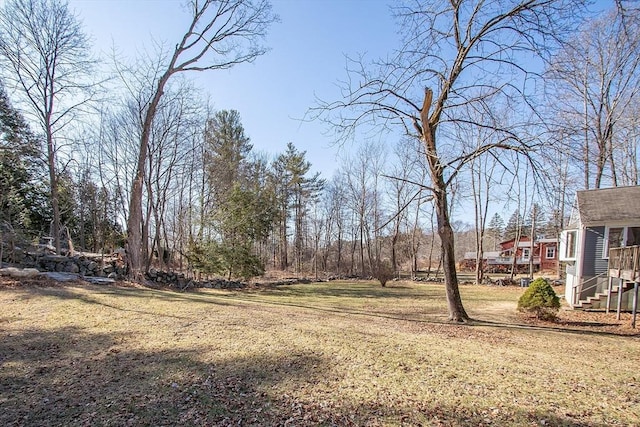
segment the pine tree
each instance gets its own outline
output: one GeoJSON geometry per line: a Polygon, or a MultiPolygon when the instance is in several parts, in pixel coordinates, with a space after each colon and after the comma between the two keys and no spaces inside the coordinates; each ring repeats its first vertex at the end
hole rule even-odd
{"type": "Polygon", "coordinates": [[[266,164],[257,160],[253,161],[249,159],[252,148],[250,139],[246,136],[237,111],[219,111],[207,124],[206,137],[207,149],[205,159],[207,176],[213,200],[213,209],[209,214],[210,225],[214,232],[213,237],[203,240],[190,242],[190,255],[192,264],[203,272],[223,274],[230,278],[234,277],[247,278],[261,275],[264,271],[264,266],[255,249],[257,244],[265,240],[273,228],[275,213],[275,205],[273,192],[267,181],[266,164]]]}
{"type": "Polygon", "coordinates": [[[43,179],[44,172],[40,158],[41,153],[36,140],[19,111],[15,110],[12,106],[2,84],[0,83],[0,221],[1,229],[7,228],[15,231],[18,230],[28,236],[37,235],[48,230],[48,205],[46,191],[43,179]]]}
{"type": "Polygon", "coordinates": [[[241,182],[246,178],[247,158],[253,148],[249,138],[245,134],[239,114],[236,110],[221,110],[208,120],[205,132],[205,142],[207,146],[205,157],[206,170],[216,205],[223,205],[225,201],[235,184],[241,182]]]}
{"type": "Polygon", "coordinates": [[[544,212],[540,205],[536,203],[534,203],[529,213],[524,220],[523,229],[523,235],[529,236],[532,231],[532,224],[535,224],[534,236],[531,236],[534,240],[540,238],[543,231],[543,226],[545,219],[544,212]]]}
{"type": "MultiPolygon", "coordinates": [[[[316,199],[324,187],[325,182],[318,173],[310,177],[307,176],[312,164],[305,159],[306,152],[298,152],[293,143],[289,142],[285,153],[280,155],[275,161],[273,166],[278,200],[280,208],[281,234],[281,244],[284,248],[284,260],[287,256],[287,225],[289,218],[293,218],[294,228],[294,260],[296,271],[300,272],[302,268],[304,241],[304,233],[305,219],[309,202],[316,199]],[[289,210],[294,211],[291,217],[289,210]]],[[[280,267],[286,268],[289,264],[283,263],[280,267]]]]}
{"type": "Polygon", "coordinates": [[[503,239],[505,226],[504,221],[501,216],[496,212],[491,219],[488,225],[487,230],[487,237],[491,238],[494,250],[496,250],[497,246],[503,239]]]}
{"type": "Polygon", "coordinates": [[[510,217],[504,229],[504,239],[509,240],[523,235],[524,227],[524,223],[523,218],[519,211],[515,210],[510,217]]]}

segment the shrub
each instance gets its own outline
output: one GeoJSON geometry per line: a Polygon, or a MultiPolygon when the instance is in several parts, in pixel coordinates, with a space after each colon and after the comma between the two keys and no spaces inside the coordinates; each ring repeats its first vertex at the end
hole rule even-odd
{"type": "Polygon", "coordinates": [[[392,279],[393,279],[394,275],[394,271],[390,263],[385,261],[386,262],[379,262],[377,266],[374,269],[373,274],[374,278],[378,280],[382,287],[385,287],[387,282],[392,279]]]}
{"type": "Polygon", "coordinates": [[[529,287],[520,298],[518,302],[518,311],[534,313],[537,318],[545,320],[554,320],[560,307],[560,301],[552,287],[544,278],[539,278],[530,283],[529,287]]]}

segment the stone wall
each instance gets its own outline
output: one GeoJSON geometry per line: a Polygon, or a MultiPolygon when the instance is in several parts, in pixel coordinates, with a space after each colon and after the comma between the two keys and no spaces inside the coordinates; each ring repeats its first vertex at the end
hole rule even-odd
{"type": "MultiPolygon", "coordinates": [[[[106,255],[81,253],[72,256],[54,255],[48,250],[27,251],[13,251],[10,258],[3,260],[11,265],[16,265],[29,270],[36,269],[41,272],[64,273],[68,275],[76,275],[87,280],[94,278],[104,278],[113,281],[126,279],[126,264],[120,255],[106,255]]],[[[145,278],[148,285],[155,284],[161,286],[167,286],[182,290],[193,288],[238,289],[244,288],[251,285],[249,283],[219,278],[197,280],[179,272],[163,271],[151,268],[145,278]]],[[[276,281],[254,282],[251,286],[276,286],[308,283],[312,281],[304,278],[289,278],[276,281]]]]}
{"type": "Polygon", "coordinates": [[[123,279],[126,273],[126,268],[123,262],[112,257],[107,257],[79,255],[73,256],[45,255],[33,260],[37,268],[40,268],[46,271],[50,271],[74,273],[84,276],[106,277],[118,280],[123,279]]]}
{"type": "Polygon", "coordinates": [[[113,256],[103,256],[99,254],[80,254],[69,256],[54,255],[46,252],[22,252],[18,254],[14,250],[10,259],[3,260],[25,267],[31,267],[43,271],[69,273],[77,274],[81,276],[94,277],[104,277],[119,280],[123,279],[126,273],[126,267],[123,261],[119,257],[113,256]]]}

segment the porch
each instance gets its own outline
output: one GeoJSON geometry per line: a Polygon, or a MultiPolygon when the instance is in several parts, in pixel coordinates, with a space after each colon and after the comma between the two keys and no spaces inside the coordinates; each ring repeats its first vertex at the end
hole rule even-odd
{"type": "Polygon", "coordinates": [[[609,285],[607,289],[607,299],[606,312],[609,312],[614,295],[617,296],[616,317],[620,321],[620,312],[622,308],[622,295],[633,287],[632,319],[632,326],[636,328],[636,315],[638,311],[638,285],[640,281],[640,246],[628,246],[621,248],[613,248],[609,249],[609,261],[608,276],[609,285]],[[616,290],[613,283],[616,278],[618,283],[616,290]]]}
{"type": "Polygon", "coordinates": [[[603,289],[597,285],[603,282],[597,276],[580,284],[580,289],[575,295],[593,294],[577,301],[576,308],[590,308],[601,307],[600,302],[604,302],[605,311],[609,313],[612,303],[616,301],[616,311],[618,321],[622,310],[623,297],[626,292],[633,289],[631,306],[632,312],[632,325],[635,329],[638,303],[638,289],[640,281],[640,246],[629,246],[609,249],[609,256],[608,267],[604,279],[607,286],[603,289]],[[590,281],[595,282],[590,285],[590,281]]]}

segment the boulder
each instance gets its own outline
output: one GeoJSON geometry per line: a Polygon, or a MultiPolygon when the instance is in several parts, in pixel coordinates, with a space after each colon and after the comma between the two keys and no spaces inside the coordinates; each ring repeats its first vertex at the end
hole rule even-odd
{"type": "Polygon", "coordinates": [[[69,262],[65,265],[64,272],[71,273],[79,273],[80,271],[78,264],[72,261],[70,262],[69,262]]]}
{"type": "Polygon", "coordinates": [[[78,280],[79,278],[77,274],[65,272],[43,272],[42,275],[46,277],[60,282],[73,281],[78,280]]]}
{"type": "Polygon", "coordinates": [[[24,268],[24,269],[13,267],[9,267],[5,268],[0,268],[0,275],[18,278],[32,278],[37,276],[41,274],[37,269],[33,268],[24,268]]]}

